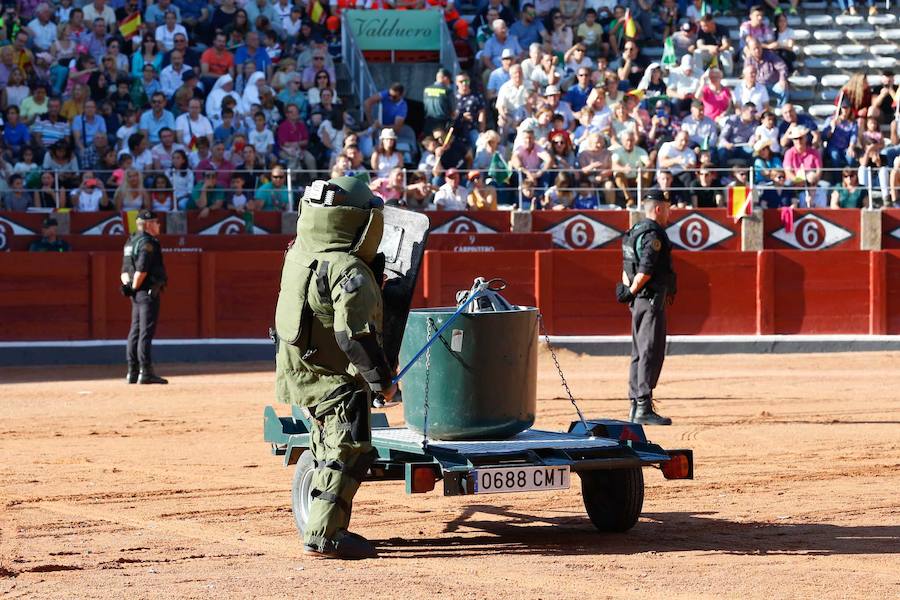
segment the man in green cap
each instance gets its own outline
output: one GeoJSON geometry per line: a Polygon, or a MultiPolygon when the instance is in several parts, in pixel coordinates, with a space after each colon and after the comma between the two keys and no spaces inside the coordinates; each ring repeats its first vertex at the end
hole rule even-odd
{"type": "Polygon", "coordinates": [[[304,533],[304,552],[312,556],[352,559],[375,557],[375,549],[367,540],[348,531],[353,498],[376,455],[371,443],[370,412],[373,391],[390,400],[397,389],[382,344],[383,301],[381,284],[384,258],[376,254],[384,227],[382,203],[359,178],[341,177],[326,181],[318,180],[306,189],[301,202],[296,239],[286,253],[275,319],[279,342],[276,358],[276,393],[278,400],[303,407],[311,419],[310,448],[318,464],[312,483],[312,501],[304,533]]]}

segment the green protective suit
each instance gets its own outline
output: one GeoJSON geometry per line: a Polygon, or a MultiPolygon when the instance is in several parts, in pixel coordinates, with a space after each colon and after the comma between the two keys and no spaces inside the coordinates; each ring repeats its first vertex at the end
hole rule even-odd
{"type": "Polygon", "coordinates": [[[378,392],[391,386],[391,371],[381,345],[383,303],[380,276],[372,271],[383,230],[382,205],[363,182],[355,178],[343,177],[326,182],[317,182],[304,193],[295,242],[286,253],[276,311],[276,330],[279,340],[276,361],[276,393],[278,400],[306,408],[312,420],[311,449],[318,466],[313,481],[313,500],[304,536],[305,545],[328,553],[348,529],[353,498],[376,454],[371,445],[370,411],[372,391],[378,392]]]}

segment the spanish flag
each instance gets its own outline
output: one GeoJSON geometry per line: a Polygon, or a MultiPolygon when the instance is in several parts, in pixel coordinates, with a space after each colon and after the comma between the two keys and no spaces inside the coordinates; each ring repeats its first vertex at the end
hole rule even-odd
{"type": "Polygon", "coordinates": [[[126,40],[135,35],[142,23],[140,13],[136,12],[122,20],[119,25],[119,31],[126,40]]]}
{"type": "Polygon", "coordinates": [[[326,16],[326,12],[323,6],[318,0],[314,0],[310,8],[310,19],[315,23],[321,24],[326,16]]]}
{"type": "Polygon", "coordinates": [[[733,218],[734,222],[738,222],[743,217],[752,215],[752,194],[746,186],[734,186],[727,189],[727,207],[729,216],[733,218]]]}
{"type": "Polygon", "coordinates": [[[626,37],[631,38],[635,38],[637,34],[637,29],[636,24],[631,14],[630,9],[626,10],[625,18],[624,33],[626,37]]]}
{"type": "Polygon", "coordinates": [[[139,210],[127,210],[129,211],[124,211],[125,213],[128,234],[134,234],[137,230],[136,221],[139,210]]]}

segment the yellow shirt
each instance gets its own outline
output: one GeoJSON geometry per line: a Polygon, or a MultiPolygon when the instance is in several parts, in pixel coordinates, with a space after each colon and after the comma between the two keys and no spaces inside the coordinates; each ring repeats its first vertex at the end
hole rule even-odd
{"type": "Polygon", "coordinates": [[[491,187],[487,187],[482,193],[476,188],[469,192],[467,199],[470,209],[475,210],[492,211],[497,209],[497,192],[491,187]]]}

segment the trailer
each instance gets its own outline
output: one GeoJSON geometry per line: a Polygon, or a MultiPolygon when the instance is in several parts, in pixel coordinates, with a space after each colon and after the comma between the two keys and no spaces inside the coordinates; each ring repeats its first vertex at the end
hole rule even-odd
{"type": "MultiPolygon", "coordinates": [[[[595,527],[602,532],[623,532],[634,526],[642,509],[644,494],[643,466],[658,468],[666,479],[693,479],[693,452],[688,449],[667,450],[648,441],[641,425],[615,420],[575,420],[565,432],[529,428],[508,439],[451,441],[429,439],[406,427],[390,427],[384,413],[376,412],[372,414],[372,443],[379,457],[371,466],[365,481],[404,481],[407,495],[432,492],[440,481],[444,496],[454,496],[564,490],[570,488],[573,472],[580,477],[583,501],[588,516],[595,527]]],[[[284,466],[294,466],[292,489],[292,509],[297,528],[302,536],[309,513],[313,474],[318,467],[309,449],[310,422],[302,409],[294,406],[290,416],[279,417],[271,405],[264,410],[264,436],[275,455],[283,456],[284,466]]]]}

